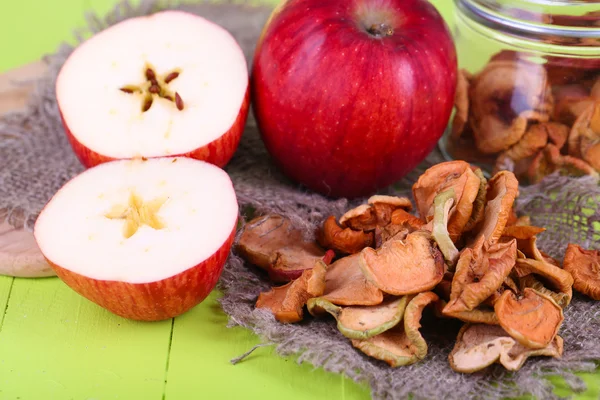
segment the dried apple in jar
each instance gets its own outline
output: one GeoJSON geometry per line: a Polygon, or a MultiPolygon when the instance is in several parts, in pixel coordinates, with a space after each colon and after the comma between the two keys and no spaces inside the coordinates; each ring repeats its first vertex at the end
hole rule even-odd
{"type": "Polygon", "coordinates": [[[439,146],[447,158],[466,160],[478,165],[491,174],[504,170],[513,172],[521,184],[535,184],[551,174],[574,176],[592,175],[598,177],[600,172],[600,26],[590,23],[589,4],[567,4],[552,7],[551,12],[532,1],[522,1],[510,7],[494,1],[470,0],[459,0],[457,10],[456,42],[461,70],[458,76],[454,115],[439,146]],[[497,17],[493,21],[487,16],[490,7],[497,17]]]}

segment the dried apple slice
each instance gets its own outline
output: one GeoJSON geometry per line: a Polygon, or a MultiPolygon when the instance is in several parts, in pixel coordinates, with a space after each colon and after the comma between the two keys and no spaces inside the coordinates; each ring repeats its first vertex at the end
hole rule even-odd
{"type": "Polygon", "coordinates": [[[543,124],[543,123],[532,125],[518,142],[503,153],[514,161],[518,161],[533,156],[545,147],[548,142],[548,133],[543,124]]]}
{"type": "Polygon", "coordinates": [[[471,83],[469,91],[471,103],[469,119],[478,150],[484,154],[493,154],[506,150],[519,141],[526,131],[528,122],[533,120],[544,121],[548,120],[549,103],[551,99],[546,73],[543,66],[523,61],[501,61],[488,62],[484,70],[477,74],[471,83]]]}
{"type": "Polygon", "coordinates": [[[450,300],[442,312],[446,315],[453,316],[460,312],[473,310],[486,299],[490,296],[501,286],[515,264],[516,254],[516,240],[506,243],[499,243],[488,249],[484,249],[481,238],[474,248],[465,248],[461,253],[454,276],[450,300]]]}
{"type": "Polygon", "coordinates": [[[535,260],[527,258],[523,259],[519,258],[516,262],[516,265],[514,270],[519,278],[532,274],[538,275],[540,277],[556,292],[565,296],[563,300],[566,302],[565,306],[568,305],[572,297],[572,289],[574,281],[573,276],[567,271],[549,263],[544,261],[535,260]]]}
{"type": "Polygon", "coordinates": [[[343,306],[362,305],[366,306],[380,304],[383,300],[383,292],[378,288],[366,279],[359,265],[359,253],[341,258],[333,263],[327,268],[325,288],[322,298],[334,304],[343,306]]]}
{"type": "Polygon", "coordinates": [[[457,75],[457,84],[455,98],[454,102],[456,111],[452,122],[451,135],[452,140],[458,140],[461,136],[467,123],[469,111],[469,79],[472,78],[471,74],[462,68],[457,75]]]}
{"type": "Polygon", "coordinates": [[[401,197],[375,195],[368,199],[368,202],[348,211],[341,217],[339,222],[342,227],[348,227],[357,230],[361,230],[367,232],[373,231],[377,226],[384,226],[390,223],[392,212],[397,209],[403,209],[409,211],[412,209],[412,204],[409,198],[401,197]]]}
{"type": "Polygon", "coordinates": [[[450,366],[454,371],[464,373],[472,373],[483,369],[497,362],[504,366],[508,371],[515,371],[520,369],[528,358],[534,356],[548,356],[556,358],[561,358],[563,351],[563,340],[560,336],[556,335],[549,345],[541,349],[531,349],[521,345],[506,333],[501,327],[481,324],[466,324],[461,329],[458,334],[455,346],[449,356],[450,366]]]}
{"type": "Polygon", "coordinates": [[[437,164],[426,170],[412,187],[413,194],[420,217],[428,222],[432,220],[434,211],[434,200],[437,195],[449,189],[454,189],[456,197],[456,202],[450,213],[448,225],[448,231],[452,240],[456,243],[470,219],[473,212],[474,203],[479,192],[481,181],[467,162],[458,160],[437,164]]]}
{"type": "Polygon", "coordinates": [[[445,267],[442,254],[437,248],[433,246],[430,233],[423,231],[417,231],[408,235],[405,240],[392,240],[384,243],[380,249],[365,248],[360,254],[359,263],[362,271],[367,279],[384,292],[394,295],[402,295],[418,293],[433,289],[443,278],[445,267]]]}
{"type": "Polygon", "coordinates": [[[566,251],[564,259],[564,269],[572,275],[574,281],[573,286],[577,291],[595,300],[600,300],[600,252],[597,250],[587,250],[576,244],[569,244],[566,251]]]}
{"type": "Polygon", "coordinates": [[[519,283],[519,290],[522,291],[526,288],[530,288],[535,290],[540,293],[548,296],[552,298],[560,307],[564,309],[570,302],[572,298],[572,290],[566,293],[556,292],[549,289],[545,287],[543,283],[537,279],[535,275],[529,274],[518,279],[519,283]]]}
{"type": "Polygon", "coordinates": [[[386,224],[390,222],[392,214],[395,210],[399,209],[407,211],[411,211],[413,206],[409,198],[403,197],[380,195],[374,195],[368,199],[367,203],[371,205],[374,210],[380,224],[386,224]]]}
{"type": "Polygon", "coordinates": [[[366,339],[380,334],[394,327],[402,320],[409,298],[407,295],[402,297],[389,299],[378,305],[374,306],[359,306],[339,307],[321,298],[314,298],[309,300],[307,306],[310,313],[314,315],[319,315],[326,312],[332,315],[337,321],[338,330],[345,336],[351,339],[366,339]]]}
{"type": "Polygon", "coordinates": [[[419,218],[402,209],[397,209],[393,211],[390,223],[388,225],[381,227],[377,227],[374,232],[375,236],[375,247],[378,248],[385,242],[394,238],[404,240],[408,234],[417,230],[424,228],[425,222],[419,218]]]}
{"type": "Polygon", "coordinates": [[[256,308],[266,308],[270,310],[278,321],[285,323],[294,323],[303,320],[303,307],[310,298],[318,297],[322,295],[325,288],[326,267],[324,262],[318,261],[313,268],[303,272],[299,278],[282,286],[274,287],[269,291],[260,293],[256,303],[256,308]]]}
{"type": "Polygon", "coordinates": [[[316,261],[324,258],[326,254],[325,250],[321,249],[316,243],[305,241],[300,230],[294,228],[289,220],[280,215],[273,214],[258,217],[248,222],[244,227],[236,249],[245,260],[267,271],[272,282],[288,282],[298,278],[306,269],[310,269],[314,266],[316,261]]]}
{"type": "Polygon", "coordinates": [[[530,164],[527,172],[527,176],[530,183],[538,183],[546,176],[558,171],[559,173],[571,176],[583,176],[588,175],[597,177],[598,173],[592,166],[585,161],[577,157],[566,155],[562,155],[557,147],[549,143],[543,151],[539,153],[530,164]]]}
{"type": "Polygon", "coordinates": [[[459,256],[459,252],[451,239],[447,228],[448,222],[448,217],[450,210],[456,199],[454,189],[452,188],[438,195],[437,195],[434,201],[434,213],[432,235],[444,257],[450,266],[450,270],[454,270],[454,266],[459,256]]]}
{"type": "Polygon", "coordinates": [[[487,200],[484,219],[478,232],[478,236],[484,236],[487,245],[492,245],[498,242],[513,210],[513,205],[518,193],[519,184],[514,174],[508,171],[501,171],[492,177],[488,184],[487,200]]]}
{"type": "Polygon", "coordinates": [[[514,238],[514,239],[525,240],[530,239],[534,237],[538,234],[543,232],[547,229],[539,227],[526,225],[512,225],[510,226],[506,226],[503,231],[502,234],[503,237],[514,238]]]}
{"type": "Polygon", "coordinates": [[[600,100],[597,100],[586,108],[577,119],[573,125],[568,140],[568,148],[570,156],[581,158],[597,170],[600,170],[600,158],[596,157],[600,154],[600,100]]]}
{"type": "Polygon", "coordinates": [[[400,225],[405,226],[413,230],[419,230],[425,225],[425,221],[411,214],[403,209],[397,209],[392,212],[390,224],[393,225],[400,225]]]}
{"type": "Polygon", "coordinates": [[[336,252],[342,254],[352,254],[360,252],[363,248],[372,246],[374,236],[372,232],[357,231],[350,228],[342,228],[336,221],[335,216],[330,216],[324,223],[323,228],[318,236],[319,244],[325,248],[334,250],[336,252]]]}
{"type": "Polygon", "coordinates": [[[395,367],[413,364],[426,357],[428,348],[427,344],[419,332],[421,315],[426,306],[438,300],[438,296],[432,292],[425,292],[417,295],[409,302],[404,313],[404,323],[396,325],[395,327],[380,334],[364,340],[352,339],[353,346],[370,356],[386,362],[390,366],[395,367]]]}
{"type": "Polygon", "coordinates": [[[520,343],[529,348],[543,348],[549,345],[556,335],[564,319],[562,309],[553,299],[530,288],[525,288],[521,295],[517,296],[511,291],[505,291],[495,304],[494,309],[499,321],[500,325],[508,334],[520,343]]]}

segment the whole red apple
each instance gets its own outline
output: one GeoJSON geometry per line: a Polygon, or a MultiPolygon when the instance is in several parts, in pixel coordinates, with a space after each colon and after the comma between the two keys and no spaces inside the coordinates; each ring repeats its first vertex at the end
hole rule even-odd
{"type": "Polygon", "coordinates": [[[369,194],[400,179],[425,158],[442,135],[451,114],[456,86],[457,62],[454,44],[446,24],[435,8],[425,0],[287,0],[276,9],[265,27],[256,49],[251,80],[253,107],[264,142],[274,160],[286,175],[311,189],[332,197],[355,197],[369,194]]]}

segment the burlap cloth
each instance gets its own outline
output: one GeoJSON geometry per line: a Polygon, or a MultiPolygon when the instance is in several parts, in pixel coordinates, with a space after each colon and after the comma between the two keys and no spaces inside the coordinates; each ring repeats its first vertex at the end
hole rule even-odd
{"type": "MultiPolygon", "coordinates": [[[[541,398],[556,398],[547,379],[550,375],[561,375],[574,391],[585,390],[585,385],[573,372],[595,370],[595,362],[600,360],[600,304],[577,295],[565,311],[565,321],[560,332],[566,345],[562,360],[543,358],[530,359],[518,373],[510,373],[499,367],[492,367],[481,373],[466,375],[453,372],[449,367],[447,356],[454,342],[458,326],[453,322],[426,321],[422,331],[430,347],[426,359],[415,365],[393,369],[360,353],[340,334],[331,319],[307,320],[298,324],[282,325],[267,312],[254,309],[253,305],[259,292],[269,285],[258,272],[232,253],[219,283],[224,295],[221,301],[223,309],[230,317],[230,325],[241,325],[260,335],[266,343],[274,344],[281,355],[297,355],[299,360],[371,385],[373,398],[398,399],[407,397],[452,399],[481,398],[495,399],[531,394],[541,398]]],[[[73,48],[64,44],[55,54],[47,57],[50,72],[39,81],[26,111],[10,115],[0,122],[0,222],[6,217],[13,225],[31,228],[39,211],[57,189],[82,169],[63,133],[54,96],[54,84],[57,72],[73,48]]],[[[251,116],[239,149],[227,169],[234,183],[241,207],[251,206],[259,212],[277,212],[290,217],[310,235],[316,225],[329,215],[339,216],[351,205],[345,199],[334,201],[309,192],[286,180],[272,165],[259,137],[254,121],[251,116]]],[[[575,242],[589,248],[598,248],[600,229],[600,189],[596,181],[589,179],[570,179],[554,175],[538,185],[521,188],[518,210],[531,216],[534,224],[549,228],[540,237],[540,248],[561,260],[567,243],[575,242]]],[[[218,5],[199,4],[178,6],[147,0],[135,9],[123,2],[104,18],[89,16],[89,26],[76,36],[98,31],[127,17],[147,14],[162,8],[182,8],[204,16],[227,28],[240,43],[250,63],[256,41],[271,9],[227,4],[218,5]]],[[[391,193],[407,193],[412,182],[426,167],[443,159],[435,150],[419,168],[386,192],[391,193]]]]}

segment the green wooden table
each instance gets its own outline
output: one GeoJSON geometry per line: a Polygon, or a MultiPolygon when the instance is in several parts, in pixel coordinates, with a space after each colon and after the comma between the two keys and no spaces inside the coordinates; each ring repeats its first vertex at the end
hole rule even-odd
{"type": "MultiPolygon", "coordinates": [[[[249,331],[240,328],[226,329],[227,317],[219,307],[216,292],[191,311],[171,321],[156,323],[132,322],[113,315],[76,294],[57,278],[23,279],[0,277],[0,400],[134,399],[157,400],[245,398],[249,399],[369,399],[369,389],[342,376],[315,369],[310,365],[297,365],[295,358],[281,358],[269,347],[259,348],[244,361],[234,366],[229,361],[259,343],[259,339],[249,331]]],[[[114,6],[115,0],[58,0],[42,2],[38,0],[5,1],[0,2],[0,73],[39,59],[44,53],[52,52],[61,41],[72,41],[72,30],[84,24],[84,12],[92,10],[102,14],[114,6]]],[[[597,375],[583,374],[592,389],[576,397],[584,399],[598,398],[597,375]]],[[[434,0],[446,18],[451,19],[452,11],[450,0],[434,0]]],[[[558,380],[558,392],[563,395],[568,394],[558,380]]]]}

